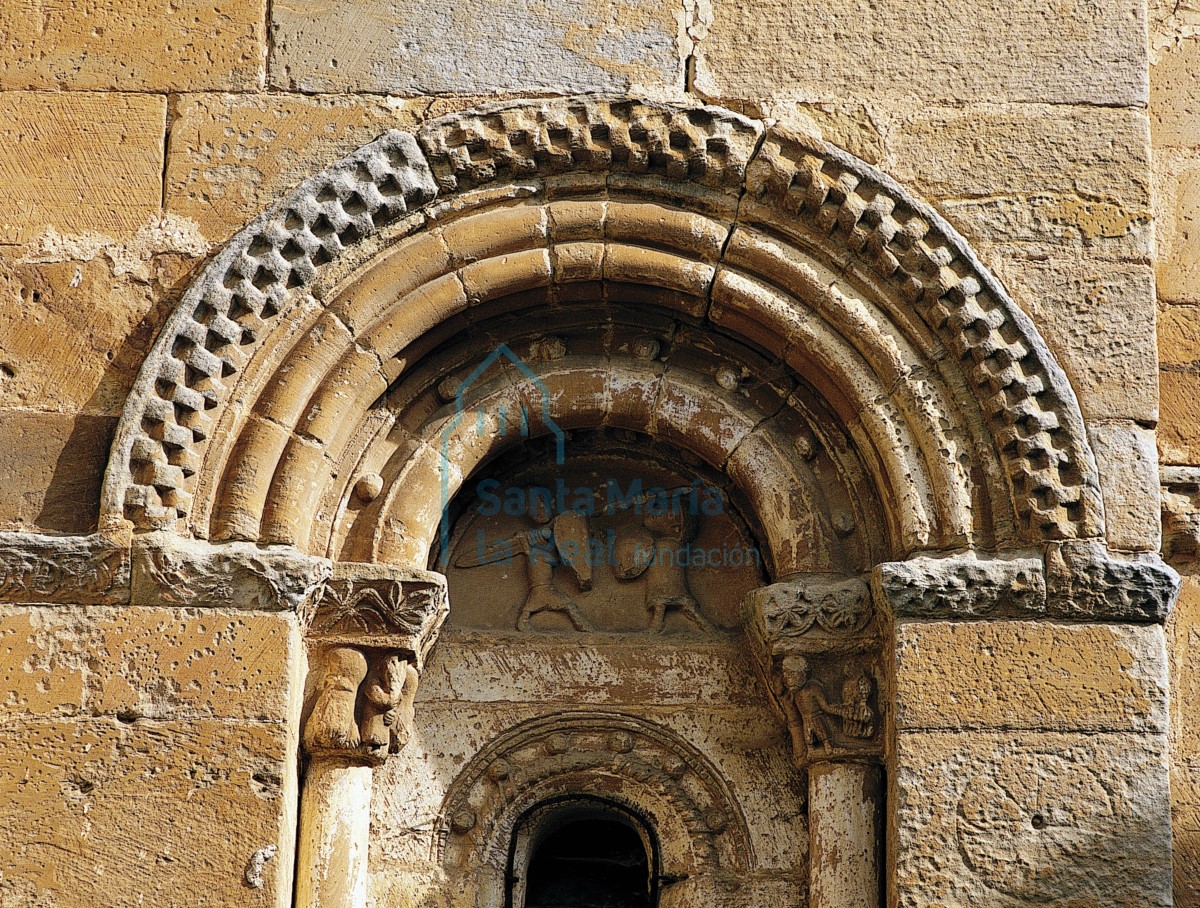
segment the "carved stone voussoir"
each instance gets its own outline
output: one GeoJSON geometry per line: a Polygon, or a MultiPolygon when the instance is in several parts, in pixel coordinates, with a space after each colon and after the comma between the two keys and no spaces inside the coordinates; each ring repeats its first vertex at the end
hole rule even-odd
{"type": "Polygon", "coordinates": [[[868,583],[862,578],[845,579],[826,575],[813,575],[808,577],[774,584],[754,590],[747,596],[743,609],[744,620],[754,643],[763,649],[763,656],[769,660],[784,654],[819,654],[858,651],[877,643],[878,635],[868,583]]]}
{"type": "Polygon", "coordinates": [[[1065,543],[1049,547],[1046,560],[1048,614],[1052,617],[1078,620],[1159,623],[1165,621],[1179,591],[1180,576],[1157,555],[1146,554],[1121,560],[1107,553],[1102,546],[1082,543],[1065,543]]]}
{"type": "Polygon", "coordinates": [[[111,605],[128,603],[130,596],[130,556],[128,547],[118,545],[101,536],[58,537],[22,532],[2,532],[0,536],[0,601],[27,604],[111,605]]]}
{"type": "Polygon", "coordinates": [[[917,557],[906,561],[877,564],[872,577],[872,588],[881,607],[897,618],[928,618],[955,619],[1032,617],[1045,615],[1047,610],[1046,586],[1041,557],[1020,557],[985,559],[972,554],[945,558],[917,557]]]}
{"type": "Polygon", "coordinates": [[[338,563],[311,615],[307,615],[309,640],[331,645],[342,644],[404,652],[420,667],[435,641],[449,610],[444,577],[437,573],[376,564],[338,563]]]}
{"type": "Polygon", "coordinates": [[[206,608],[235,608],[304,613],[319,596],[331,573],[331,562],[284,547],[265,548],[251,543],[238,542],[214,544],[199,540],[186,539],[167,533],[155,533],[134,539],[131,604],[145,606],[170,604],[206,608]]]}

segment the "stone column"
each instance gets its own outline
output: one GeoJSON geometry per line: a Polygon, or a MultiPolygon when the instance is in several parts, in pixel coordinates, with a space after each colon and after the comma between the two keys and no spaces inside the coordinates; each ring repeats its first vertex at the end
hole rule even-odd
{"type": "Polygon", "coordinates": [[[880,782],[882,706],[886,699],[879,695],[881,640],[866,580],[813,575],[792,579],[753,591],[746,600],[744,616],[760,670],[787,724],[796,765],[807,774],[810,847],[809,908],[878,908],[880,902],[881,810],[883,793],[880,782]]]}
{"type": "Polygon", "coordinates": [[[877,764],[816,761],[808,767],[808,797],[811,872],[808,905],[812,908],[878,908],[880,893],[880,803],[881,797],[880,770],[877,764]]]}
{"type": "Polygon", "coordinates": [[[367,897],[370,811],[373,769],[402,748],[411,734],[419,673],[448,611],[443,577],[434,573],[375,565],[338,563],[311,620],[307,636],[311,668],[302,744],[308,761],[301,798],[296,890],[296,908],[364,908],[367,897]]]}

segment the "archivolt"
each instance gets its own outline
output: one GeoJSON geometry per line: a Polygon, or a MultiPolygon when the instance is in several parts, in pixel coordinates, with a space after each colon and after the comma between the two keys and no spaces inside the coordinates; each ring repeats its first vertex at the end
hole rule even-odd
{"type": "Polygon", "coordinates": [[[185,294],[138,377],[119,426],[105,483],[102,517],[148,527],[187,523],[200,534],[305,544],[313,505],[351,452],[375,402],[454,326],[471,326],[501,310],[543,305],[562,315],[583,298],[643,303],[736,337],[782,362],[825,397],[863,453],[876,484],[895,505],[896,549],[1101,536],[1103,525],[1096,470],[1074,394],[1032,325],[941,218],[881,173],[840,151],[720,110],[590,98],[495,105],[431,122],[415,137],[393,131],[318,175],[231,240],[185,294]]]}

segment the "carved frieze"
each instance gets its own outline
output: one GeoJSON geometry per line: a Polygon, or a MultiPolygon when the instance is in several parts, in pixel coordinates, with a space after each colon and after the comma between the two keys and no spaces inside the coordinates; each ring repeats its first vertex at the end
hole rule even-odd
{"type": "Polygon", "coordinates": [[[1046,586],[1042,559],[1038,557],[1022,557],[987,559],[967,555],[941,558],[921,557],[878,565],[873,572],[872,585],[881,604],[895,617],[956,619],[1014,617],[1030,617],[1045,614],[1047,606],[1046,586]]]}
{"type": "Polygon", "coordinates": [[[48,603],[90,605],[124,604],[130,599],[130,550],[99,535],[80,537],[56,537],[24,532],[2,532],[0,536],[0,601],[27,604],[48,603]]]}
{"type": "Polygon", "coordinates": [[[880,607],[896,618],[929,618],[959,620],[1003,618],[1133,622],[1156,622],[1164,620],[1178,590],[1178,575],[1156,555],[1141,555],[1123,559],[1109,554],[1100,543],[1069,542],[1048,545],[1044,558],[1025,554],[987,558],[968,553],[947,557],[920,557],[877,565],[873,572],[872,587],[880,607]]]}
{"type": "Polygon", "coordinates": [[[1111,556],[1100,543],[1064,543],[1048,547],[1046,559],[1047,589],[1047,613],[1049,617],[1093,621],[1144,622],[1160,623],[1166,619],[1180,588],[1180,576],[1156,554],[1145,554],[1123,558],[1111,556]]]}
{"type": "Polygon", "coordinates": [[[327,560],[305,555],[289,547],[261,547],[251,543],[216,543],[182,538],[170,533],[155,533],[136,538],[133,545],[132,604],[150,606],[165,605],[306,612],[320,596],[332,570],[327,560]]]}

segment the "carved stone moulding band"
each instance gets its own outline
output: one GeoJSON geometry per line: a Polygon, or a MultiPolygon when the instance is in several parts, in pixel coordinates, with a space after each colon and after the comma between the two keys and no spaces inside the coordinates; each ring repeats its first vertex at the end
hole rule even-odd
{"type": "Polygon", "coordinates": [[[445,867],[465,868],[502,867],[515,825],[527,810],[543,800],[563,795],[598,795],[622,801],[629,809],[654,815],[664,849],[664,868],[669,872],[677,866],[700,867],[719,875],[751,869],[754,858],[749,832],[740,806],[720,774],[696,748],[667,729],[642,718],[613,711],[580,710],[529,720],[506,733],[478,753],[452,783],[439,812],[438,832],[439,858],[445,867]]]}
{"type": "Polygon", "coordinates": [[[231,608],[304,613],[312,608],[332,573],[332,565],[328,560],[305,555],[289,547],[261,547],[251,543],[210,543],[201,540],[185,539],[165,531],[136,537],[132,547],[132,604],[141,606],[176,605],[203,608],[231,608]]]}
{"type": "Polygon", "coordinates": [[[1049,545],[1044,556],[1027,553],[1013,553],[988,558],[970,552],[944,557],[921,557],[876,565],[870,583],[879,607],[897,618],[969,620],[976,619],[1042,619],[1152,623],[1165,621],[1179,588],[1179,576],[1156,555],[1141,555],[1124,559],[1108,554],[1101,545],[1077,542],[1049,545]]]}
{"type": "Polygon", "coordinates": [[[30,604],[117,605],[130,602],[130,552],[128,546],[120,545],[102,536],[60,537],[21,532],[0,532],[0,602],[30,604]]]}

